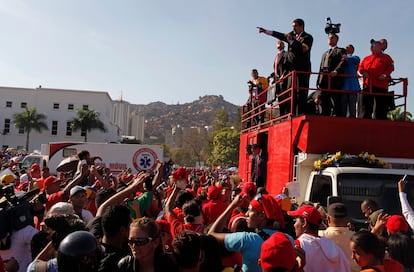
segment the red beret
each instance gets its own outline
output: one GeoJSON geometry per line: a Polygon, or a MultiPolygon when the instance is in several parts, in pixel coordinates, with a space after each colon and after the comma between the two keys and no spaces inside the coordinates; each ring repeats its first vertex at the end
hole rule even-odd
{"type": "Polygon", "coordinates": [[[264,271],[270,271],[276,268],[283,268],[287,271],[291,271],[295,265],[296,259],[296,252],[290,240],[281,232],[276,232],[270,236],[267,240],[263,242],[261,249],[260,259],[261,265],[264,271]]]}
{"type": "Polygon", "coordinates": [[[259,212],[264,212],[265,215],[267,219],[278,221],[283,229],[285,225],[284,218],[280,207],[276,200],[271,196],[267,194],[257,194],[255,198],[250,202],[250,204],[253,208],[259,212]]]}
{"type": "Polygon", "coordinates": [[[209,186],[208,189],[207,195],[209,199],[215,199],[219,198],[221,190],[219,190],[221,189],[215,186],[209,186]]]}
{"type": "Polygon", "coordinates": [[[408,232],[409,227],[408,224],[403,216],[399,215],[393,215],[387,220],[386,225],[386,227],[389,233],[392,234],[399,232],[408,232]]]}
{"type": "Polygon", "coordinates": [[[188,179],[188,175],[185,169],[186,168],[181,167],[179,168],[175,171],[174,171],[172,175],[174,180],[176,181],[179,180],[186,180],[188,179]]]}

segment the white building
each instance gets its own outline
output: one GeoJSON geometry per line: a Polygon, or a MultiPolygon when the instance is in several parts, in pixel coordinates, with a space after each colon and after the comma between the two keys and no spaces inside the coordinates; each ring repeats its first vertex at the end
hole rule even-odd
{"type": "MultiPolygon", "coordinates": [[[[34,131],[30,132],[29,151],[39,149],[42,143],[61,141],[83,141],[85,137],[81,136],[81,131],[73,132],[70,128],[70,120],[76,117],[76,110],[77,108],[94,110],[99,113],[99,117],[108,131],[104,133],[99,130],[93,130],[88,133],[88,141],[93,142],[116,142],[121,140],[121,135],[129,133],[131,115],[129,112],[129,102],[120,109],[114,106],[114,102],[107,92],[70,90],[42,88],[41,87],[33,89],[24,88],[0,87],[0,144],[4,147],[9,147],[24,148],[26,143],[26,134],[15,127],[13,121],[13,114],[23,112],[25,107],[36,107],[38,113],[43,113],[47,118],[45,122],[49,128],[41,133],[34,131]]],[[[137,137],[142,135],[133,135],[137,137]]]]}

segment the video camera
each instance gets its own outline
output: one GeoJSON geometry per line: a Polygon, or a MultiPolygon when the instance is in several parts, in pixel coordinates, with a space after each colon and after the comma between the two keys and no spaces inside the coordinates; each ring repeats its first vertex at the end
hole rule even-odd
{"type": "Polygon", "coordinates": [[[332,22],[330,17],[329,16],[326,20],[325,33],[328,34],[332,33],[336,34],[340,32],[340,28],[341,24],[340,23],[334,24],[332,22]]]}
{"type": "MultiPolygon", "coordinates": [[[[27,200],[31,198],[39,192],[39,189],[30,191],[30,192],[15,193],[14,188],[14,184],[10,184],[1,188],[0,189],[0,250],[5,250],[10,248],[11,244],[11,240],[10,240],[12,231],[21,229],[29,225],[33,225],[33,216],[34,212],[33,203],[27,200]]],[[[43,194],[35,197],[32,201],[36,200],[44,204],[47,200],[43,194]]]]}

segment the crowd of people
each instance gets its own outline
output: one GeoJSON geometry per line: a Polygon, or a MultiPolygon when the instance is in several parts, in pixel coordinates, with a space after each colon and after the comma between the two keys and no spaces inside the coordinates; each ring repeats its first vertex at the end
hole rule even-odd
{"type": "Polygon", "coordinates": [[[316,90],[308,96],[311,71],[311,62],[310,55],[314,37],[305,31],[305,22],[301,19],[295,19],[292,23],[292,31],[287,33],[273,31],[258,27],[259,33],[263,33],[278,39],[276,43],[277,52],[273,65],[273,71],[269,77],[260,76],[256,68],[251,71],[252,78],[249,82],[249,98],[245,112],[251,111],[252,120],[248,121],[246,126],[257,125],[264,122],[264,112],[266,103],[271,105],[277,98],[281,117],[290,113],[294,115],[309,114],[344,117],[387,120],[387,113],[392,107],[394,97],[387,96],[389,84],[394,67],[394,63],[391,57],[384,52],[388,46],[386,39],[377,40],[371,39],[370,44],[371,54],[360,61],[359,57],[354,55],[355,47],[350,43],[343,48],[338,46],[339,36],[339,30],[328,32],[328,50],[323,53],[320,64],[319,73],[316,83],[316,90]],[[290,72],[296,71],[296,76],[294,84],[290,72]],[[274,84],[273,88],[268,88],[271,80],[274,84]],[[287,43],[287,51],[285,51],[285,43],[287,43]],[[293,108],[291,110],[291,99],[293,108]]]}
{"type": "Polygon", "coordinates": [[[11,160],[4,159],[1,179],[0,242],[0,271],[274,271],[414,271],[414,262],[410,256],[414,249],[414,244],[411,236],[414,225],[414,213],[409,204],[404,190],[407,181],[403,179],[398,182],[399,194],[402,207],[401,215],[393,215],[384,213],[375,201],[368,199],[361,203],[361,211],[370,223],[365,230],[352,231],[347,207],[343,202],[332,203],[327,207],[319,207],[317,203],[306,202],[298,204],[290,199],[287,190],[275,196],[268,194],[264,187],[257,187],[254,182],[243,182],[238,179],[237,173],[221,169],[188,169],[180,167],[168,173],[163,169],[164,163],[158,163],[154,172],[142,172],[134,174],[128,169],[116,175],[93,164],[96,158],[83,150],[76,172],[72,175],[51,176],[46,166],[33,165],[26,174],[12,172],[14,164],[11,160]],[[10,224],[9,230],[5,223],[7,217],[10,224]]]}

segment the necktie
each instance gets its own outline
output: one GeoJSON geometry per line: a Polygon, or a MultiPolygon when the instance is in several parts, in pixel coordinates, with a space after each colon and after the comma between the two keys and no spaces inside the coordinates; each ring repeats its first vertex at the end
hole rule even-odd
{"type": "Polygon", "coordinates": [[[296,40],[299,40],[300,36],[299,34],[296,34],[296,38],[295,36],[296,40]]]}

